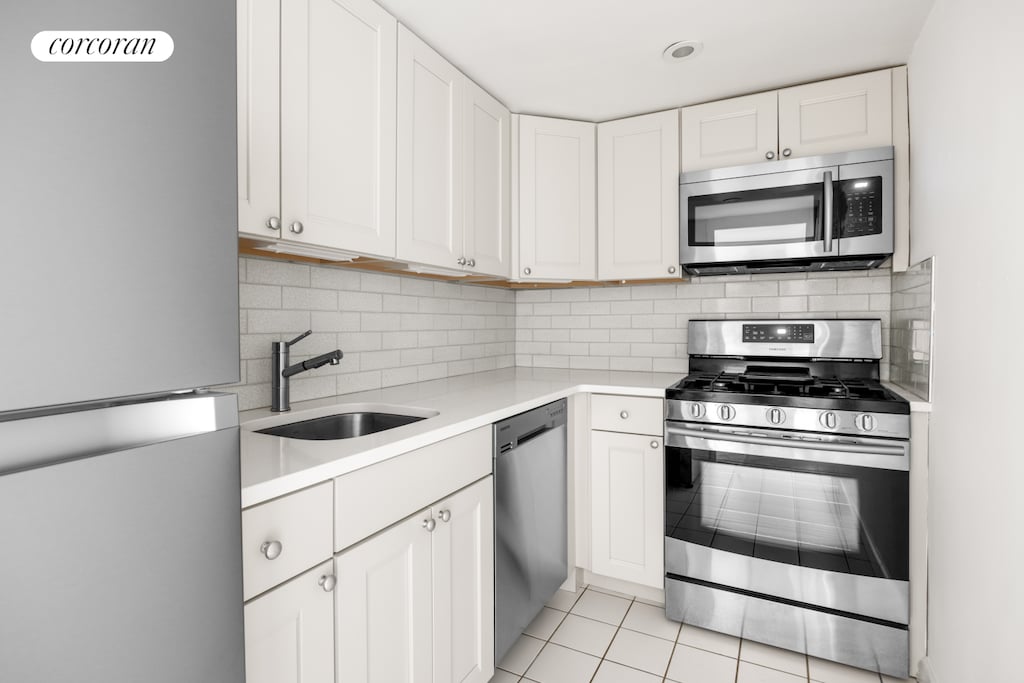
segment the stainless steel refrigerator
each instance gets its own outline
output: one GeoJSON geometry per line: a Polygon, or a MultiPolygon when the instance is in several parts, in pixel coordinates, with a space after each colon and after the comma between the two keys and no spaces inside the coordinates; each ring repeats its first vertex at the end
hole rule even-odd
{"type": "Polygon", "coordinates": [[[231,0],[58,0],[3,3],[0,9],[0,210],[5,228],[0,239],[0,681],[15,683],[233,683],[244,681],[237,413],[235,398],[204,389],[239,379],[236,231],[235,3],[231,0]],[[173,53],[165,62],[43,62],[29,48],[39,31],[112,31],[161,30],[174,39],[173,53]]]}

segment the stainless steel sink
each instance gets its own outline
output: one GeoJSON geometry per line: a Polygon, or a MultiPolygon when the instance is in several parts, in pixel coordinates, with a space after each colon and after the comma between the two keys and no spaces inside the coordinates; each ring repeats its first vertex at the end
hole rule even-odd
{"type": "Polygon", "coordinates": [[[259,433],[295,439],[314,440],[335,440],[352,438],[384,431],[425,419],[427,416],[406,415],[377,412],[347,412],[283,424],[256,430],[259,433]]]}

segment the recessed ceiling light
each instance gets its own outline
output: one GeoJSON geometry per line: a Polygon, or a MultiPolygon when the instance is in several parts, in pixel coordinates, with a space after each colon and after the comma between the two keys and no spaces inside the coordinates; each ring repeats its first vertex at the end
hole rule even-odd
{"type": "Polygon", "coordinates": [[[669,62],[677,62],[694,57],[701,52],[703,45],[701,42],[688,40],[674,43],[668,46],[663,52],[663,58],[669,62]]]}

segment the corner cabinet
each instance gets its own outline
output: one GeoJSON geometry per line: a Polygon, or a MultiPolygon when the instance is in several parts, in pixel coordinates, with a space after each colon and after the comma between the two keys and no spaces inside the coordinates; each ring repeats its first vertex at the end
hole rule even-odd
{"type": "Polygon", "coordinates": [[[276,239],[384,257],[395,257],[396,20],[370,0],[238,0],[238,119],[239,233],[245,236],[276,239]]]}
{"type": "Polygon", "coordinates": [[[597,129],[598,229],[597,276],[599,280],[679,278],[679,213],[678,190],[679,160],[679,110],[663,112],[598,124],[597,129]]]}
{"type": "Polygon", "coordinates": [[[594,280],[596,276],[596,124],[532,116],[516,115],[513,123],[518,150],[517,197],[514,201],[518,219],[518,260],[513,279],[528,281],[577,280],[594,280]]]}
{"type": "Polygon", "coordinates": [[[398,60],[398,231],[397,256],[402,260],[445,268],[507,277],[509,273],[509,112],[403,25],[399,29],[398,60]]]}
{"type": "Polygon", "coordinates": [[[488,683],[493,673],[493,477],[488,477],[410,517],[337,556],[337,680],[373,683],[451,683],[488,683]]]}
{"type": "Polygon", "coordinates": [[[681,109],[681,171],[687,171],[749,164],[793,157],[811,156],[893,144],[892,70],[883,70],[688,107],[681,109]]]}

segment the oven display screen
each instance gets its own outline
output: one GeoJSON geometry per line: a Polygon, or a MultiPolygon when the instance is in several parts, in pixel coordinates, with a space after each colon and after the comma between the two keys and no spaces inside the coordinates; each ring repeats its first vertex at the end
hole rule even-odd
{"type": "Polygon", "coordinates": [[[788,324],[781,322],[766,324],[743,324],[742,329],[743,342],[764,343],[776,343],[780,342],[793,343],[814,343],[814,324],[788,324]]]}

